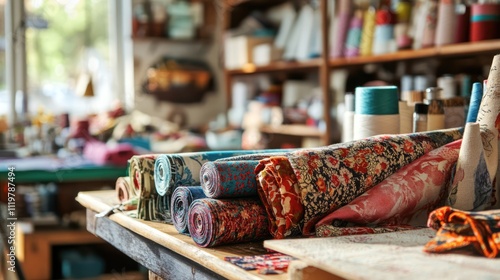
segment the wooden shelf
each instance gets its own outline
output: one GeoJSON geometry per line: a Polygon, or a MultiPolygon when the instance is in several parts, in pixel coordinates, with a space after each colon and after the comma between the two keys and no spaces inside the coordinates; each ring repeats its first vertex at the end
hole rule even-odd
{"type": "MultiPolygon", "coordinates": [[[[333,68],[339,68],[372,63],[380,63],[438,57],[453,56],[462,56],[492,52],[500,52],[500,40],[487,40],[489,41],[471,42],[428,48],[417,50],[402,50],[397,52],[380,55],[362,56],[350,58],[337,58],[329,60],[329,66],[333,68]]],[[[302,62],[286,61],[279,61],[263,66],[257,66],[250,64],[240,69],[230,69],[226,70],[226,75],[241,75],[276,72],[288,72],[318,69],[321,65],[321,59],[314,59],[302,62]]]]}
{"type": "Polygon", "coordinates": [[[429,58],[451,56],[461,56],[472,55],[481,53],[496,52],[500,52],[500,40],[487,40],[489,41],[471,42],[428,48],[417,50],[403,50],[393,53],[380,55],[364,56],[349,58],[343,58],[331,59],[329,63],[330,67],[338,68],[371,63],[380,63],[429,58]]]}
{"type": "MultiPolygon", "coordinates": [[[[471,60],[474,65],[486,64],[484,55],[500,53],[500,39],[455,44],[425,48],[418,50],[408,49],[386,54],[355,57],[351,58],[330,58],[330,37],[328,9],[332,2],[327,0],[319,0],[322,44],[321,45],[321,57],[302,62],[296,61],[278,61],[265,65],[258,66],[250,64],[238,69],[228,69],[224,70],[227,108],[230,108],[232,99],[231,92],[234,79],[240,76],[262,74],[280,75],[280,78],[290,79],[292,73],[309,71],[318,74],[318,82],[324,102],[324,110],[325,131],[320,131],[316,129],[304,126],[295,127],[281,126],[277,127],[269,126],[264,127],[260,130],[265,133],[311,137],[320,137],[324,145],[328,145],[340,139],[333,139],[333,131],[332,119],[329,112],[332,104],[331,83],[331,76],[336,69],[346,69],[360,67],[367,64],[388,64],[403,61],[411,62],[417,60],[434,59],[445,63],[454,58],[466,58],[471,60]]],[[[281,0],[268,1],[262,0],[229,0],[222,6],[225,19],[223,31],[237,27],[252,11],[263,11],[275,5],[291,1],[281,0]]]]}
{"type": "Polygon", "coordinates": [[[179,39],[164,37],[132,37],[132,41],[133,41],[137,43],[147,43],[151,42],[160,43],[170,43],[185,44],[190,43],[188,44],[199,43],[204,43],[208,42],[211,38],[201,38],[183,39],[179,39]]]}
{"type": "Polygon", "coordinates": [[[311,126],[294,124],[288,125],[280,125],[278,126],[268,125],[261,127],[260,131],[266,133],[279,134],[296,136],[313,137],[322,137],[324,133],[316,127],[311,126]]]}
{"type": "Polygon", "coordinates": [[[305,71],[303,70],[319,69],[321,63],[321,59],[312,59],[310,60],[301,62],[289,61],[277,61],[265,66],[256,66],[253,64],[249,64],[244,67],[240,69],[227,69],[226,72],[227,75],[242,75],[260,73],[283,72],[287,71],[288,72],[305,71]]]}

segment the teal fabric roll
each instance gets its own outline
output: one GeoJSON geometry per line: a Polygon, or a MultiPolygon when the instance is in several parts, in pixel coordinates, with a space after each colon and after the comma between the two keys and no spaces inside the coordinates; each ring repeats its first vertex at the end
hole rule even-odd
{"type": "Polygon", "coordinates": [[[161,154],[157,156],[155,163],[154,180],[157,193],[161,196],[170,195],[177,186],[195,186],[200,185],[200,173],[201,167],[204,163],[224,158],[247,155],[275,153],[289,150],[273,149],[269,149],[267,150],[239,150],[217,151],[211,151],[169,154],[161,154]]]}

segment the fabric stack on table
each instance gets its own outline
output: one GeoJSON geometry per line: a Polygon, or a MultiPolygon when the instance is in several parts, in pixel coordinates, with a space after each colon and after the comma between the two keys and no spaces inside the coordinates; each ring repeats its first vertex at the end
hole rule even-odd
{"type": "MultiPolygon", "coordinates": [[[[117,183],[117,194],[123,199],[137,195],[139,199],[138,218],[173,223],[179,232],[190,234],[196,244],[203,247],[273,238],[277,239],[298,236],[316,236],[320,237],[404,230],[427,226],[429,215],[439,207],[446,206],[454,210],[473,211],[498,208],[498,191],[495,184],[498,171],[498,146],[500,106],[500,56],[495,56],[488,80],[488,87],[478,110],[469,110],[469,114],[478,114],[477,118],[469,115],[467,119],[472,121],[463,127],[406,134],[384,134],[323,147],[291,150],[229,151],[134,156],[130,161],[130,188],[117,183]]],[[[498,245],[499,238],[495,237],[487,239],[498,245]]]]}

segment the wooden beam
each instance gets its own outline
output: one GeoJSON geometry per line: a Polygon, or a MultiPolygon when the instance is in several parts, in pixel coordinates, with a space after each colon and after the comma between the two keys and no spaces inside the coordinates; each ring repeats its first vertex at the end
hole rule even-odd
{"type": "Polygon", "coordinates": [[[100,237],[128,256],[146,267],[157,276],[166,279],[225,279],[210,270],[201,265],[166,248],[148,239],[118,225],[107,217],[99,218],[95,217],[96,212],[87,209],[87,230],[100,237]]]}

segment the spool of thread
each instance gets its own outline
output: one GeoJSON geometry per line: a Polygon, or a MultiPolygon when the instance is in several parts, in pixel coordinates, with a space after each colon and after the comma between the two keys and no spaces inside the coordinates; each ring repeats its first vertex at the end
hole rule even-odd
{"type": "Polygon", "coordinates": [[[413,76],[409,75],[403,75],[401,78],[400,87],[401,93],[400,100],[403,101],[407,101],[409,97],[408,98],[409,93],[413,88],[413,76]]]}
{"type": "Polygon", "coordinates": [[[350,22],[349,30],[347,35],[344,52],[344,57],[355,57],[359,56],[362,31],[363,23],[363,12],[360,10],[356,10],[350,22]]]}
{"type": "Polygon", "coordinates": [[[455,42],[455,37],[454,30],[455,32],[456,19],[455,4],[453,0],[440,0],[439,5],[438,11],[436,31],[435,38],[435,42],[436,46],[451,44],[455,42]]]}
{"type": "Polygon", "coordinates": [[[472,42],[484,40],[495,39],[500,37],[500,28],[498,28],[500,21],[500,4],[490,3],[484,3],[482,4],[478,3],[471,5],[471,20],[470,37],[470,41],[472,42]]]}
{"type": "Polygon", "coordinates": [[[400,133],[409,133],[413,132],[414,128],[414,119],[415,103],[423,103],[423,95],[422,91],[411,90],[407,92],[407,99],[403,105],[400,100],[400,133]]]}
{"type": "Polygon", "coordinates": [[[393,52],[397,51],[397,47],[394,36],[393,15],[388,9],[381,9],[376,12],[374,36],[373,40],[372,51],[373,54],[381,54],[393,52]]]}
{"type": "Polygon", "coordinates": [[[413,105],[409,105],[406,101],[399,101],[399,108],[400,122],[400,126],[399,133],[402,134],[411,133],[413,129],[413,119],[414,107],[413,105]]]}
{"type": "Polygon", "coordinates": [[[472,88],[471,95],[466,122],[476,122],[479,109],[480,105],[483,95],[483,88],[481,83],[477,82],[473,84],[472,88]]]}
{"type": "Polygon", "coordinates": [[[340,0],[339,3],[339,14],[338,12],[336,23],[334,27],[337,30],[334,33],[335,38],[332,47],[331,56],[335,58],[342,57],[344,52],[344,46],[347,34],[349,28],[349,24],[351,17],[351,5],[350,1],[346,0],[340,0]]]}
{"type": "Polygon", "coordinates": [[[374,38],[375,26],[376,10],[374,6],[370,6],[366,11],[364,15],[361,43],[360,44],[360,52],[361,56],[368,56],[372,54],[373,36],[374,38]]]}
{"type": "Polygon", "coordinates": [[[465,103],[466,99],[462,97],[456,97],[442,100],[444,104],[445,124],[445,128],[451,128],[462,127],[466,124],[465,107],[465,103]]]}
{"type": "Polygon", "coordinates": [[[408,104],[410,105],[414,105],[417,103],[422,103],[424,99],[423,92],[418,90],[413,90],[409,92],[409,98],[407,101],[408,104]]]}
{"type": "Polygon", "coordinates": [[[349,142],[353,140],[354,138],[354,123],[355,107],[355,103],[354,94],[350,93],[347,93],[344,98],[345,108],[343,124],[342,129],[342,142],[349,142]]]}
{"type": "Polygon", "coordinates": [[[428,80],[426,76],[422,75],[418,75],[414,77],[414,90],[420,91],[424,92],[428,86],[428,80]]]}
{"type": "Polygon", "coordinates": [[[353,136],[354,140],[362,139],[364,138],[381,134],[398,134],[400,126],[399,121],[398,94],[397,86],[376,86],[374,87],[357,87],[355,91],[355,101],[354,130],[353,136]]]}
{"type": "Polygon", "coordinates": [[[424,26],[422,41],[422,48],[435,46],[436,28],[437,23],[438,3],[434,0],[430,1],[426,1],[425,8],[425,21],[423,22],[424,26]]]}
{"type": "Polygon", "coordinates": [[[409,22],[410,22],[411,13],[412,9],[412,3],[409,1],[398,1],[395,9],[397,17],[397,22],[394,28],[395,37],[398,49],[405,49],[411,47],[411,39],[409,35],[410,26],[409,22]]]}
{"type": "Polygon", "coordinates": [[[455,38],[454,42],[457,43],[468,42],[469,40],[470,28],[470,6],[465,3],[460,3],[456,5],[456,21],[454,35],[455,33],[455,38]]]}
{"type": "Polygon", "coordinates": [[[454,77],[449,75],[447,76],[443,76],[438,78],[437,81],[437,86],[442,89],[440,99],[446,99],[453,98],[457,96],[456,91],[456,86],[454,77]]]}

